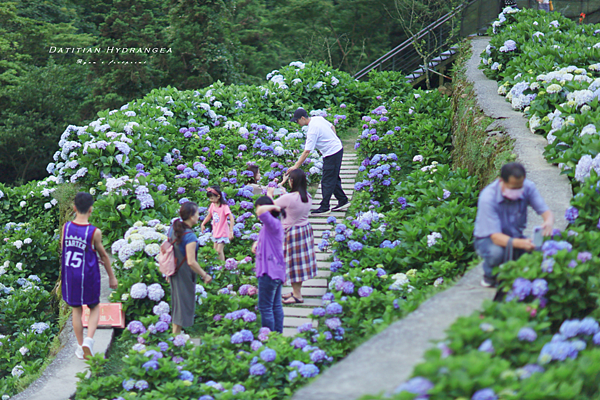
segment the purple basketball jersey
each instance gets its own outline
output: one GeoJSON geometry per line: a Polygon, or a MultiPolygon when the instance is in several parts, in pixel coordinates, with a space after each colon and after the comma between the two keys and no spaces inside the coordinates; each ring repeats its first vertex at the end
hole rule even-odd
{"type": "Polygon", "coordinates": [[[92,245],[93,235],[96,229],[93,225],[81,225],[71,222],[67,222],[65,227],[62,245],[62,294],[63,298],[68,305],[75,307],[86,305],[93,305],[99,303],[100,293],[100,274],[97,254],[92,245]]]}

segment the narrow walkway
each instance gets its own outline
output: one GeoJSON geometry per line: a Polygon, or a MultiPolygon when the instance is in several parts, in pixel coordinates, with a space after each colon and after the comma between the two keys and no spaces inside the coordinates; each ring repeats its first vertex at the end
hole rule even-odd
{"type": "MultiPolygon", "coordinates": [[[[425,351],[432,346],[432,342],[445,338],[445,332],[457,318],[468,315],[480,308],[484,300],[493,298],[496,291],[482,288],[479,284],[483,271],[479,265],[465,274],[456,285],[434,296],[420,305],[418,309],[361,345],[344,359],[333,366],[293,396],[293,400],[353,400],[366,395],[393,391],[396,387],[409,379],[416,365],[422,362],[425,351]]],[[[487,79],[478,67],[481,54],[490,38],[476,38],[472,40],[473,54],[467,65],[467,75],[474,85],[480,105],[486,114],[495,118],[503,118],[497,123],[505,128],[515,140],[515,152],[519,160],[526,166],[528,179],[533,181],[555,215],[555,227],[562,230],[567,226],[563,217],[572,195],[572,190],[567,178],[560,175],[557,168],[547,163],[542,154],[546,144],[543,138],[528,131],[522,114],[513,110],[505,99],[497,94],[497,83],[487,79]]],[[[541,220],[537,215],[529,213],[527,233],[532,227],[539,224],[541,220]]]]}
{"type": "MultiPolygon", "coordinates": [[[[88,369],[84,361],[77,358],[74,353],[77,346],[77,341],[73,331],[71,319],[69,319],[60,335],[61,349],[52,362],[42,374],[40,378],[34,382],[24,391],[12,397],[11,400],[66,400],[75,394],[78,379],[75,375],[88,369]]],[[[94,338],[95,342],[94,347],[95,353],[106,353],[111,343],[114,329],[97,329],[94,338]]],[[[109,293],[108,276],[104,268],[100,265],[101,279],[101,303],[107,303],[109,293]]],[[[84,336],[88,330],[84,329],[84,336]]]]}
{"type": "MultiPolygon", "coordinates": [[[[317,277],[304,282],[302,289],[304,303],[295,305],[284,305],[284,336],[290,337],[297,334],[297,327],[304,324],[312,321],[310,317],[314,308],[321,306],[321,297],[327,292],[328,278],[331,274],[329,267],[331,261],[326,261],[331,255],[331,251],[323,252],[319,250],[317,246],[321,239],[322,233],[332,227],[326,223],[329,216],[334,216],[339,219],[345,217],[346,212],[333,212],[327,216],[310,217],[309,221],[313,228],[315,239],[315,249],[317,257],[318,273],[317,277]]],[[[354,191],[355,178],[358,172],[357,158],[355,153],[345,153],[343,157],[340,176],[342,180],[342,187],[349,198],[351,198],[354,191]]],[[[317,209],[322,198],[321,187],[313,198],[313,209],[317,209]]],[[[291,292],[291,286],[287,286],[283,288],[283,294],[291,292]]],[[[332,206],[336,205],[334,197],[332,200],[332,206]]],[[[316,321],[313,323],[316,328],[316,321]]]]}

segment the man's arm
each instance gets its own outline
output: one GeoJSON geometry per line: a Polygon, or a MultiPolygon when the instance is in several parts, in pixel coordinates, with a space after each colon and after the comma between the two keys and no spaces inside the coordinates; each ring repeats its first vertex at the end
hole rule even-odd
{"type": "Polygon", "coordinates": [[[110,259],[105,249],[102,244],[102,235],[100,229],[96,229],[93,236],[93,243],[96,250],[102,260],[107,273],[109,277],[109,287],[112,289],[117,289],[118,285],[118,282],[116,278],[112,269],[110,259]]]}
{"type": "Polygon", "coordinates": [[[304,150],[297,162],[296,162],[294,166],[290,167],[286,172],[286,176],[287,175],[292,171],[296,169],[300,168],[306,159],[307,159],[311,152],[311,150],[304,150]]]}
{"type": "Polygon", "coordinates": [[[550,236],[552,231],[554,222],[554,218],[553,213],[549,210],[548,210],[541,214],[541,215],[544,221],[542,225],[542,229],[544,237],[545,236],[550,236]]]}
{"type": "MultiPolygon", "coordinates": [[[[513,238],[513,247],[516,248],[522,249],[527,251],[531,251],[535,249],[535,245],[533,244],[531,239],[526,238],[520,239],[522,238],[513,238]]],[[[494,244],[502,247],[506,247],[510,238],[511,237],[503,233],[493,233],[490,238],[494,244]]]]}

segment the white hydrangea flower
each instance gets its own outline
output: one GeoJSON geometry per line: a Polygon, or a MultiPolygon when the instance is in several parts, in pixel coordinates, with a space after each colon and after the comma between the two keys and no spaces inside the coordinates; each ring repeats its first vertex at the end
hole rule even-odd
{"type": "Polygon", "coordinates": [[[17,270],[22,271],[23,263],[20,262],[16,264],[15,267],[17,270]]]}
{"type": "Polygon", "coordinates": [[[19,351],[24,357],[27,353],[29,353],[29,349],[27,347],[23,346],[19,349],[19,351]]]}
{"type": "Polygon", "coordinates": [[[18,240],[13,243],[13,244],[17,249],[21,249],[22,245],[23,247],[23,241],[19,240],[18,240]]]}
{"type": "Polygon", "coordinates": [[[582,130],[579,136],[581,137],[585,135],[593,135],[597,133],[596,126],[593,124],[587,124],[582,130]]]}
{"type": "Polygon", "coordinates": [[[32,239],[31,238],[27,238],[24,240],[24,244],[30,244],[32,243],[32,239]]]}

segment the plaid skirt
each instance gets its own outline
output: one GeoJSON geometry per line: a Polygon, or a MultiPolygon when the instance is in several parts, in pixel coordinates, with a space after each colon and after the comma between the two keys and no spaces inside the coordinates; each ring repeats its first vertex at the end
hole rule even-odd
{"type": "Polygon", "coordinates": [[[308,224],[304,226],[294,227],[286,229],[285,237],[284,254],[287,271],[287,281],[292,283],[297,282],[302,282],[317,276],[317,265],[314,247],[314,238],[312,226],[308,224]]]}

